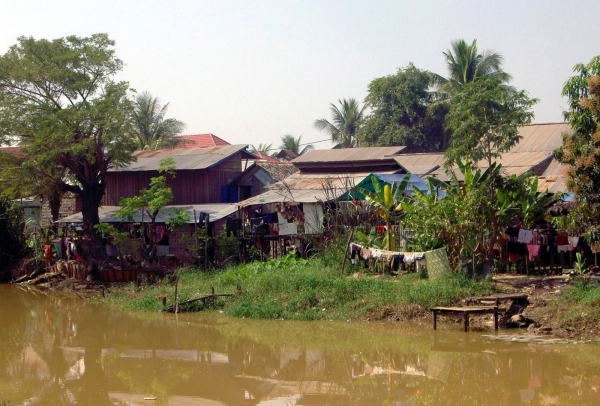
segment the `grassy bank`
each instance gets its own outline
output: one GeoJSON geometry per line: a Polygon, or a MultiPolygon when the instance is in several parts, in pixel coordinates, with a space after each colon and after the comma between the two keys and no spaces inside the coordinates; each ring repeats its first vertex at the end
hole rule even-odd
{"type": "Polygon", "coordinates": [[[589,333],[598,333],[598,322],[600,319],[600,287],[595,285],[587,285],[578,284],[565,290],[553,304],[553,309],[556,313],[556,321],[558,326],[562,328],[568,328],[583,331],[587,329],[589,333]]]}
{"type": "MultiPolygon", "coordinates": [[[[322,255],[306,260],[290,256],[266,262],[254,262],[217,271],[205,272],[187,268],[179,272],[178,295],[180,302],[210,292],[214,286],[216,293],[236,293],[233,297],[220,300],[213,306],[232,316],[254,318],[310,320],[352,320],[368,318],[379,319],[390,317],[400,319],[408,319],[426,314],[431,306],[456,304],[466,296],[488,293],[493,286],[475,282],[457,274],[452,274],[435,281],[424,280],[415,274],[396,276],[370,275],[357,271],[348,265],[346,275],[340,274],[341,262],[329,255],[322,255]]],[[[161,311],[162,303],[157,299],[166,295],[168,306],[174,301],[174,284],[164,281],[154,285],[146,285],[136,288],[133,284],[112,291],[103,301],[121,308],[150,311],[161,311]]],[[[202,310],[202,302],[195,302],[185,310],[202,310]]]]}

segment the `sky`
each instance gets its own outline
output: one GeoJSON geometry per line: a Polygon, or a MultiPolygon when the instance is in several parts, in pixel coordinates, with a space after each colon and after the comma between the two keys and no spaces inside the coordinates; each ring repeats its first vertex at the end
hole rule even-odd
{"type": "Polygon", "coordinates": [[[83,37],[102,32],[114,40],[117,56],[126,64],[118,79],[127,80],[136,91],[147,91],[169,105],[167,116],[186,122],[185,134],[212,133],[233,144],[272,144],[276,148],[284,134],[301,135],[303,143],[314,142],[317,149],[331,148],[327,134],[314,129],[314,120],[323,118],[331,119],[330,104],[342,99],[355,98],[362,103],[372,80],[395,73],[412,62],[416,67],[447,76],[443,53],[454,39],[477,40],[479,49],[499,52],[504,58],[504,70],[513,76],[512,85],[540,101],[534,108],[536,123],[563,121],[562,113],[567,107],[566,99],[561,97],[562,84],[571,76],[574,64],[589,62],[593,56],[600,54],[600,0],[459,1],[409,1],[249,0],[229,1],[176,0],[166,1],[102,0],[70,1],[66,0],[38,1],[18,0],[0,12],[0,53],[4,54],[19,36],[52,39],[73,35],[83,37]]]}

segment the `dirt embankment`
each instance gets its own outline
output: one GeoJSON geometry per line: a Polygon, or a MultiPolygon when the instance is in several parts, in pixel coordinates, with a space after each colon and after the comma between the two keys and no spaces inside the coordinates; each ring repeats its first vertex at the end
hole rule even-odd
{"type": "MultiPolygon", "coordinates": [[[[501,323],[501,327],[517,334],[567,338],[584,338],[594,340],[600,340],[600,320],[582,317],[573,319],[566,323],[561,319],[561,313],[574,310],[563,308],[570,305],[561,301],[561,296],[574,286],[567,275],[553,276],[534,276],[507,274],[494,275],[493,281],[498,293],[504,293],[508,294],[519,293],[529,295],[526,304],[512,306],[514,316],[508,319],[508,323],[501,323]]],[[[472,329],[484,331],[493,331],[493,316],[479,316],[473,315],[470,324],[472,329]]],[[[458,317],[454,318],[446,318],[446,321],[462,322],[462,318],[458,317]]],[[[506,308],[512,304],[508,302],[500,306],[506,308]]],[[[589,282],[596,285],[595,278],[589,282]]]]}

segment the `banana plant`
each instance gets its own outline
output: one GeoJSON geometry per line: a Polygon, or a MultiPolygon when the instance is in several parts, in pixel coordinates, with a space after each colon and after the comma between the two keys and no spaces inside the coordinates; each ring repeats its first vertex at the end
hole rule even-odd
{"type": "Polygon", "coordinates": [[[411,174],[407,173],[400,182],[393,182],[391,185],[386,183],[382,184],[375,175],[370,176],[374,191],[371,191],[363,187],[355,186],[355,190],[365,196],[365,200],[371,204],[376,210],[381,219],[385,222],[386,228],[386,234],[384,242],[386,251],[395,251],[395,236],[391,226],[392,217],[400,214],[407,205],[410,205],[411,199],[406,194],[411,174]]]}

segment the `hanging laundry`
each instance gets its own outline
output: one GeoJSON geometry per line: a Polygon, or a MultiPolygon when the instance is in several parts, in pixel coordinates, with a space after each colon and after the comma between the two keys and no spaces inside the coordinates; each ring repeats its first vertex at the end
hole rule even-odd
{"type": "Polygon", "coordinates": [[[383,273],[390,273],[393,271],[394,257],[394,252],[388,251],[381,254],[381,269],[383,273]]]}
{"type": "Polygon", "coordinates": [[[568,235],[564,232],[560,232],[556,234],[554,245],[558,246],[567,245],[569,244],[568,237],[568,235]]]}
{"type": "Polygon", "coordinates": [[[411,252],[404,254],[404,263],[409,264],[410,264],[414,263],[415,259],[415,253],[411,252]]]}
{"type": "Polygon", "coordinates": [[[509,254],[522,255],[528,255],[528,253],[526,245],[518,242],[507,241],[507,250],[509,254]]]}
{"type": "Polygon", "coordinates": [[[529,259],[530,261],[534,261],[539,255],[540,249],[540,245],[535,245],[529,244],[531,245],[527,245],[528,255],[529,253],[529,259]]]}
{"type": "Polygon", "coordinates": [[[264,219],[261,217],[256,217],[258,218],[254,218],[250,219],[251,233],[254,234],[259,234],[259,227],[263,225],[264,223],[264,219]]]}
{"type": "Polygon", "coordinates": [[[367,259],[371,257],[371,249],[366,248],[362,248],[361,251],[361,257],[366,260],[367,259]]]}
{"type": "Polygon", "coordinates": [[[598,242],[596,242],[591,244],[591,252],[595,254],[600,252],[600,243],[598,242]]]}
{"type": "Polygon", "coordinates": [[[518,238],[517,237],[518,242],[525,244],[529,244],[532,240],[533,239],[533,235],[532,231],[524,229],[519,229],[518,238]]]}
{"type": "Polygon", "coordinates": [[[518,237],[519,233],[519,228],[513,227],[508,227],[505,231],[506,234],[510,237],[518,237]]]}
{"type": "Polygon", "coordinates": [[[376,233],[381,234],[385,233],[385,226],[381,225],[376,227],[376,233]]]}
{"type": "Polygon", "coordinates": [[[401,264],[403,263],[404,255],[400,254],[395,254],[394,257],[393,269],[394,271],[398,271],[400,267],[401,264]]]}
{"type": "Polygon", "coordinates": [[[570,236],[568,237],[569,245],[570,245],[574,248],[575,248],[579,245],[580,241],[580,237],[570,236]]]}
{"type": "Polygon", "coordinates": [[[279,224],[280,223],[288,223],[288,221],[281,212],[277,212],[277,216],[279,224]]]}
{"type": "Polygon", "coordinates": [[[44,258],[46,261],[50,261],[52,259],[53,255],[53,247],[50,245],[44,245],[44,249],[43,250],[44,254],[44,258]]]}
{"type": "Polygon", "coordinates": [[[165,227],[163,226],[157,226],[156,229],[156,240],[159,241],[163,238],[165,230],[165,227]]]}
{"type": "Polygon", "coordinates": [[[264,222],[270,224],[274,223],[278,223],[278,217],[277,212],[273,213],[270,213],[264,216],[264,222]]]}
{"type": "Polygon", "coordinates": [[[226,220],[226,233],[228,238],[232,233],[234,236],[238,236],[240,230],[241,232],[242,228],[242,221],[241,219],[231,218],[228,217],[226,220]]]}
{"type": "Polygon", "coordinates": [[[208,214],[204,212],[199,212],[198,215],[197,223],[197,227],[201,229],[205,227],[206,217],[207,219],[208,214]]]}
{"type": "Polygon", "coordinates": [[[557,250],[558,253],[563,252],[567,252],[572,250],[573,249],[570,244],[569,246],[568,244],[566,245],[560,245],[556,246],[557,250]]]}

